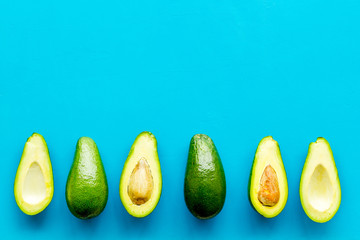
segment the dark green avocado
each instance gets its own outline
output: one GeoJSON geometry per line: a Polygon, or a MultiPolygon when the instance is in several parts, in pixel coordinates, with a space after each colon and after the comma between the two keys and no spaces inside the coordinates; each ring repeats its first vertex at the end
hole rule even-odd
{"type": "Polygon", "coordinates": [[[221,160],[217,150],[211,138],[203,134],[197,134],[191,139],[186,170],[185,177],[184,190],[185,202],[190,212],[196,217],[200,219],[208,219],[217,215],[222,209],[225,201],[226,191],[226,184],[225,175],[221,160]]]}
{"type": "Polygon", "coordinates": [[[74,160],[68,176],[66,187],[66,200],[69,209],[73,215],[81,219],[87,219],[98,216],[104,209],[106,205],[108,197],[108,186],[104,168],[100,156],[96,143],[90,137],[81,137],[77,143],[74,160]]]}

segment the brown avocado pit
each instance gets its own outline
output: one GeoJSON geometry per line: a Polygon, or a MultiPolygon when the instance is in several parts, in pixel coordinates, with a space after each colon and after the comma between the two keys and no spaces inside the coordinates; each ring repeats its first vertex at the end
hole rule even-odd
{"type": "Polygon", "coordinates": [[[258,195],[258,199],[263,206],[272,207],[276,205],[279,201],[280,197],[280,193],[278,180],[277,175],[274,169],[269,165],[267,165],[261,177],[258,195]]]}
{"type": "Polygon", "coordinates": [[[141,158],[136,165],[132,172],[130,177],[127,191],[130,198],[132,202],[136,205],[141,205],[146,203],[151,197],[154,187],[154,183],[153,178],[150,167],[146,159],[145,158],[141,158]]]}

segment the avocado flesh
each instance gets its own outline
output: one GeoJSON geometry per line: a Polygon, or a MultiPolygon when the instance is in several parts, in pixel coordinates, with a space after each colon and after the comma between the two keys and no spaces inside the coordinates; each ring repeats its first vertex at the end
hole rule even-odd
{"type": "Polygon", "coordinates": [[[104,209],[107,203],[108,195],[108,186],[105,172],[98,149],[95,142],[90,137],[81,137],[77,143],[74,159],[73,163],[68,176],[66,187],[66,201],[69,209],[74,216],[81,219],[89,219],[98,216],[104,209]]]}
{"type": "Polygon", "coordinates": [[[329,221],[336,213],[341,203],[341,190],[339,178],[332,151],[329,144],[325,138],[318,138],[317,141],[310,144],[308,153],[301,176],[300,187],[300,197],[303,208],[308,217],[314,221],[321,223],[329,221]]]}
{"type": "Polygon", "coordinates": [[[208,219],[217,215],[222,209],[225,201],[226,193],[226,181],[223,166],[217,150],[211,138],[203,134],[197,134],[192,137],[190,144],[185,176],[184,189],[185,202],[190,212],[196,217],[200,219],[208,219]]]}
{"type": "Polygon", "coordinates": [[[26,214],[31,215],[35,215],[41,212],[48,206],[52,199],[54,190],[52,168],[47,145],[44,139],[40,134],[34,133],[26,142],[17,172],[15,177],[14,190],[15,199],[20,209],[26,214]]]}
{"type": "Polygon", "coordinates": [[[279,145],[270,135],[261,140],[257,148],[250,175],[249,186],[249,199],[252,206],[258,213],[267,218],[272,218],[278,215],[282,211],[286,204],[288,195],[288,187],[286,173],[282,160],[279,145]]]}
{"type": "Polygon", "coordinates": [[[120,198],[124,207],[130,215],[139,218],[145,217],[153,211],[157,205],[160,199],[162,187],[162,177],[159,159],[157,149],[157,142],[155,136],[149,132],[143,132],[138,135],[133,144],[124,165],[121,176],[119,187],[120,198]]]}

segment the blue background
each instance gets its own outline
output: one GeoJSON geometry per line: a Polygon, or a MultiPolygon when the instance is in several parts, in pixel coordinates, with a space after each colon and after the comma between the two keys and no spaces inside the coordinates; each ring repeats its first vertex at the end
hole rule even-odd
{"type": "Polygon", "coordinates": [[[0,221],[1,238],[77,238],[81,239],[106,238],[128,239],[141,237],[152,238],[254,238],[279,239],[294,238],[360,238],[359,215],[359,199],[360,71],[360,1],[275,0],[227,1],[210,0],[202,1],[83,1],[18,1],[2,0],[0,4],[0,108],[1,190],[0,205],[2,209],[0,221]],[[223,211],[216,217],[207,221],[196,220],[187,210],[183,196],[183,184],[189,141],[195,133],[207,133],[215,142],[223,162],[227,181],[227,196],[223,211]],[[147,218],[137,219],[128,215],[120,202],[118,190],[120,176],[125,159],[137,134],[145,130],[152,131],[157,138],[163,177],[163,190],[160,202],[154,212],[147,218]],[[323,224],[313,223],[303,212],[298,194],[300,176],[310,142],[315,141],[318,136],[324,136],[331,144],[338,169],[342,188],[342,203],[338,212],[330,222],[323,224]],[[77,139],[82,136],[92,137],[98,145],[108,178],[109,188],[108,204],[100,217],[87,221],[78,220],[69,212],[65,200],[65,184],[72,161],[77,139]],[[251,208],[247,196],[248,177],[258,141],[270,134],[279,142],[289,184],[289,198],[284,211],[275,219],[264,219],[251,208]],[[52,202],[43,213],[31,217],[22,213],[17,206],[13,194],[13,183],[25,141],[35,131],[44,136],[48,144],[53,168],[55,191],[52,202]]]}

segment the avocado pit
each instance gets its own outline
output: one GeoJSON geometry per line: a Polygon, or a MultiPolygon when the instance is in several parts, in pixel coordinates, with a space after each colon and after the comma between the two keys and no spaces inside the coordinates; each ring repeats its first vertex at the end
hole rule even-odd
{"type": "Polygon", "coordinates": [[[154,187],[154,183],[153,178],[150,167],[148,163],[145,158],[141,158],[136,165],[131,174],[129,181],[128,188],[127,187],[128,194],[132,202],[137,205],[141,205],[147,202],[151,197],[154,187]]]}
{"type": "Polygon", "coordinates": [[[280,197],[279,185],[277,175],[274,169],[269,165],[268,164],[265,168],[263,173],[261,177],[259,190],[258,195],[258,199],[263,206],[272,207],[276,205],[279,201],[280,197]]]}

